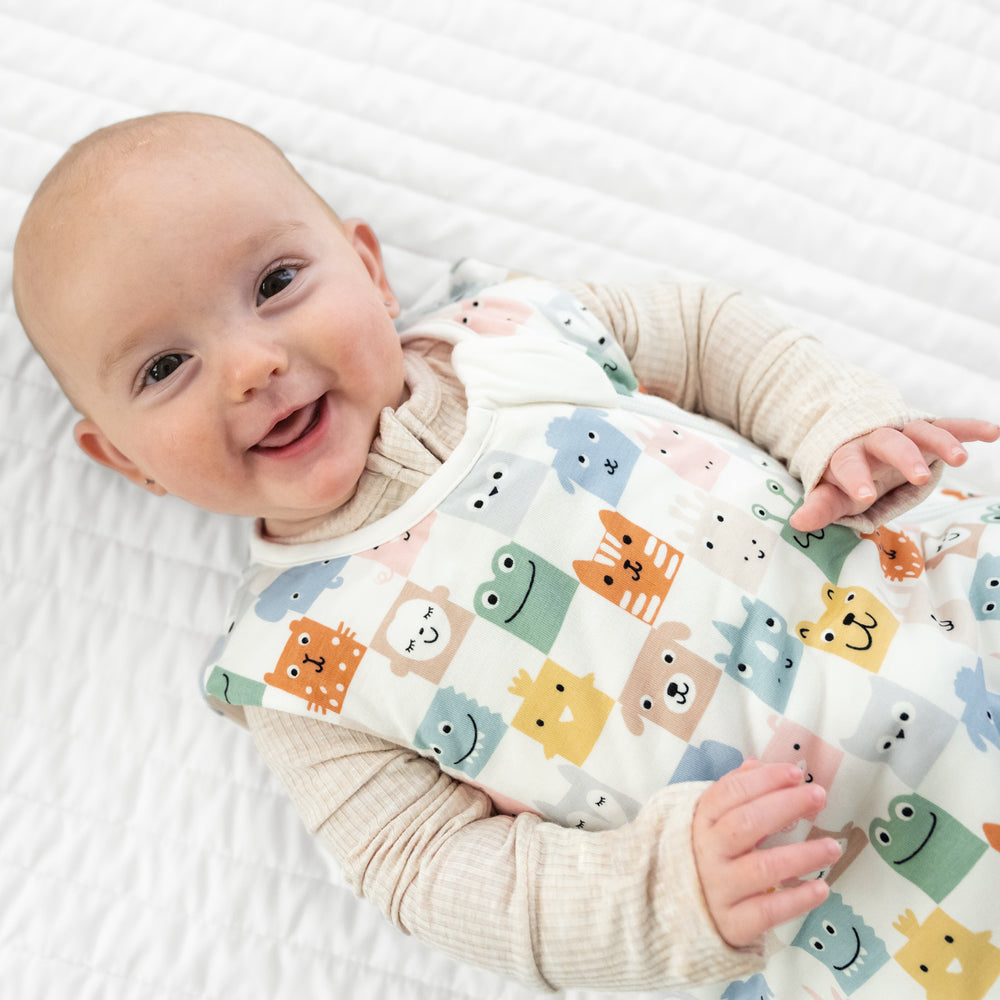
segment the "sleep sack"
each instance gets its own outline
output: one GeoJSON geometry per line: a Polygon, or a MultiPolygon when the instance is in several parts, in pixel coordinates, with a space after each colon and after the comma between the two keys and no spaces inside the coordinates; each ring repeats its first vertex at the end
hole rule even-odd
{"type": "Polygon", "coordinates": [[[446,773],[485,788],[504,811],[533,810],[561,824],[595,831],[628,822],[653,792],[669,783],[716,779],[748,758],[793,762],[829,792],[825,811],[773,839],[835,836],[845,850],[825,876],[832,889],[826,904],[772,934],[775,954],[753,982],[692,989],[691,997],[798,996],[980,1000],[1000,993],[1000,499],[939,495],[900,522],[861,536],[843,525],[803,534],[787,523],[802,499],[801,485],[776,461],[727,428],[642,392],[616,340],[579,303],[558,287],[526,277],[484,286],[465,276],[426,300],[401,335],[447,340],[468,400],[467,433],[440,470],[403,505],[380,521],[329,542],[284,547],[255,539],[249,567],[202,680],[214,703],[264,706],[369,731],[435,760],[446,773]]]}

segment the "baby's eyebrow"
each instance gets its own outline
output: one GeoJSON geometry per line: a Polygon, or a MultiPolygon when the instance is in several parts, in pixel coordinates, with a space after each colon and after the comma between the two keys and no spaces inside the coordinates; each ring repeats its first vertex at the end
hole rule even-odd
{"type": "Polygon", "coordinates": [[[102,388],[106,389],[113,380],[117,369],[138,350],[145,337],[143,332],[138,330],[129,334],[113,346],[103,357],[98,372],[98,377],[102,388]]]}
{"type": "Polygon", "coordinates": [[[305,221],[290,220],[273,225],[252,233],[235,243],[233,248],[235,256],[252,256],[260,252],[271,243],[287,237],[306,227],[305,221]]]}

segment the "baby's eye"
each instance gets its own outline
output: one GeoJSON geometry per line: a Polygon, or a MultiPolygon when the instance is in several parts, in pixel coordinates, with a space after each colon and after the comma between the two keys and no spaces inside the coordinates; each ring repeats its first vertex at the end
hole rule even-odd
{"type": "Polygon", "coordinates": [[[258,305],[281,292],[290,284],[297,274],[297,268],[286,266],[280,266],[268,273],[262,280],[258,289],[257,300],[258,305]]]}
{"type": "Polygon", "coordinates": [[[157,358],[150,363],[143,376],[143,386],[148,386],[163,381],[171,375],[188,359],[189,355],[178,353],[170,353],[157,358]]]}

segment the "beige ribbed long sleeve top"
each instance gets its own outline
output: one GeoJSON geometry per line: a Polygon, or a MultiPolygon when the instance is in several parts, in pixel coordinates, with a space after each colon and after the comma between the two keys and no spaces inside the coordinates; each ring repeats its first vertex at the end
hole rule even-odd
{"type": "MultiPolygon", "coordinates": [[[[564,829],[532,814],[500,815],[486,793],[443,774],[434,763],[371,735],[262,708],[246,708],[246,721],[262,757],[285,786],[306,825],[338,861],[350,886],[381,909],[395,925],[454,957],[511,976],[540,991],[576,987],[605,990],[657,989],[745,977],[763,966],[763,944],[743,950],[731,949],[718,935],[704,903],[691,844],[691,819],[704,783],[669,785],[650,800],[631,824],[598,834],[564,829]]],[[[778,319],[748,297],[718,286],[660,284],[645,286],[567,286],[619,339],[645,389],[726,423],[783,461],[809,487],[817,482],[838,445],[879,426],[900,426],[915,416],[886,382],[832,359],[816,341],[778,319]]],[[[411,397],[397,411],[385,410],[358,491],[323,526],[290,543],[335,537],[379,518],[402,503],[450,454],[464,431],[465,399],[444,343],[421,339],[407,345],[404,364],[411,397]]],[[[928,488],[901,487],[852,525],[866,531],[915,502],[928,488]]]]}

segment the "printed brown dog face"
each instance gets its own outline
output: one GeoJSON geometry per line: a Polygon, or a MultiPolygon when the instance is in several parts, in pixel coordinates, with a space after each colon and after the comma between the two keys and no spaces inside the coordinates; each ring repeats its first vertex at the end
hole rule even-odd
{"type": "Polygon", "coordinates": [[[686,742],[690,739],[717,687],[721,671],[716,666],[684,647],[680,641],[690,638],[691,630],[681,622],[664,622],[650,632],[637,658],[619,699],[625,724],[634,735],[643,733],[646,720],[662,727],[686,742]]]}

